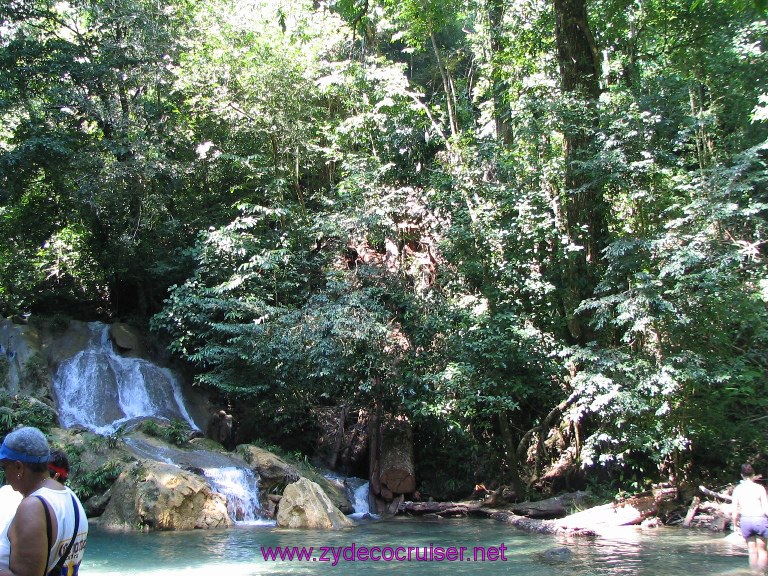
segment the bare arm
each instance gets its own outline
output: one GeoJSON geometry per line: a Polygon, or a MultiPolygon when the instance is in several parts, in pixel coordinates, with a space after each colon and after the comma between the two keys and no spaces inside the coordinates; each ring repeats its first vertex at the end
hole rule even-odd
{"type": "MultiPolygon", "coordinates": [[[[0,570],[0,576],[39,576],[45,573],[49,556],[47,532],[45,513],[42,502],[38,499],[33,497],[27,497],[20,503],[13,521],[9,529],[8,535],[11,545],[10,570],[0,570]]],[[[56,540],[58,526],[52,520],[52,541],[56,540]]]]}
{"type": "Polygon", "coordinates": [[[762,493],[760,499],[760,501],[762,512],[765,516],[768,516],[768,495],[766,492],[765,488],[763,488],[762,493]]]}

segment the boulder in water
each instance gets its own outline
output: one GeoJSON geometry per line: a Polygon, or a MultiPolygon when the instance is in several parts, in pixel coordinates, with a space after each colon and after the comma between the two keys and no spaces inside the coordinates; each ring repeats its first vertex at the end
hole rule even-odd
{"type": "Polygon", "coordinates": [[[280,501],[277,516],[277,525],[286,528],[310,528],[331,529],[335,530],[353,526],[353,522],[346,517],[331,501],[319,485],[305,478],[301,479],[287,486],[280,501]]]}
{"type": "Polygon", "coordinates": [[[542,555],[542,559],[550,563],[556,563],[567,562],[571,559],[572,555],[571,550],[567,547],[563,546],[549,549],[543,552],[542,555]]]}
{"type": "Polygon", "coordinates": [[[141,460],[126,467],[111,489],[111,497],[101,520],[102,526],[108,529],[184,530],[229,527],[234,524],[228,515],[226,497],[213,491],[208,483],[198,476],[172,465],[149,460],[141,460]]]}
{"type": "Polygon", "coordinates": [[[236,452],[251,468],[255,472],[259,475],[261,481],[260,485],[262,490],[266,493],[271,492],[273,488],[291,483],[297,481],[300,477],[298,470],[284,460],[272,453],[259,447],[251,445],[241,445],[237,447],[236,452]]]}

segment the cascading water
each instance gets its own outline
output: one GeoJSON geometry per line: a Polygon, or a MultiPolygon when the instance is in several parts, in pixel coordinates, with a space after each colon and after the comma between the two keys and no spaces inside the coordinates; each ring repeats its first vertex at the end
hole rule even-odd
{"type": "Polygon", "coordinates": [[[379,516],[370,512],[369,497],[370,499],[369,482],[361,478],[353,477],[338,476],[333,474],[326,474],[325,477],[344,489],[349,502],[353,505],[354,512],[348,516],[355,519],[375,518],[379,516]]]}
{"type": "Polygon", "coordinates": [[[203,475],[208,479],[209,483],[214,490],[226,496],[227,500],[227,507],[230,518],[237,522],[244,523],[253,523],[260,520],[261,508],[259,501],[259,489],[258,480],[252,470],[234,467],[225,467],[223,468],[215,468],[203,469],[203,475]]]}
{"type": "Polygon", "coordinates": [[[360,518],[370,514],[369,503],[369,483],[367,482],[360,485],[353,493],[353,502],[355,513],[351,516],[360,518]]]}
{"type": "Polygon", "coordinates": [[[223,495],[227,500],[227,507],[230,518],[237,524],[256,524],[275,525],[274,520],[265,520],[259,500],[260,494],[258,478],[241,460],[229,454],[205,450],[184,450],[168,446],[161,446],[148,439],[146,440],[130,437],[125,439],[126,446],[139,457],[157,460],[189,470],[201,473],[213,490],[223,495]]]}
{"type": "MultiPolygon", "coordinates": [[[[109,335],[109,326],[98,322],[88,323],[89,339],[85,348],[61,364],[53,379],[53,387],[57,400],[61,425],[67,428],[79,425],[101,435],[113,434],[121,425],[146,418],[182,419],[195,430],[200,430],[187,411],[180,384],[172,372],[143,359],[123,357],[116,352],[109,335]]],[[[127,437],[124,442],[138,457],[152,459],[202,473],[213,490],[225,496],[230,516],[236,523],[275,523],[259,519],[263,516],[259,501],[258,478],[242,461],[228,454],[203,450],[180,450],[173,447],[127,437]]]]}
{"type": "Polygon", "coordinates": [[[171,371],[143,359],[123,357],[116,353],[109,335],[109,327],[103,323],[93,322],[88,324],[90,335],[88,345],[69,360],[62,362],[53,379],[53,389],[57,397],[61,424],[65,427],[80,425],[102,435],[111,434],[123,424],[132,420],[145,417],[177,418],[186,421],[193,429],[199,430],[185,407],[179,382],[171,371]]]}

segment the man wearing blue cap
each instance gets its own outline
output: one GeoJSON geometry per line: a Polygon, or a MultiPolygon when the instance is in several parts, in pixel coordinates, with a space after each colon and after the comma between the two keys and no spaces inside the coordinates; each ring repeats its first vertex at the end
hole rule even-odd
{"type": "Polygon", "coordinates": [[[32,427],[24,427],[8,434],[0,447],[0,465],[5,472],[6,482],[24,496],[8,531],[8,542],[10,546],[10,557],[7,565],[0,565],[0,576],[76,576],[82,559],[88,532],[87,518],[81,504],[72,491],[50,477],[48,466],[50,451],[47,439],[41,431],[32,427]]]}

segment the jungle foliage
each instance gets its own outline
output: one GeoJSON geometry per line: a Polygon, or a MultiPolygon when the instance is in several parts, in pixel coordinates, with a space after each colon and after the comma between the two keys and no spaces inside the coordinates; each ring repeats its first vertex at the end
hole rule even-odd
{"type": "Polygon", "coordinates": [[[636,487],[650,481],[730,477],[744,459],[767,467],[765,422],[768,417],[768,269],[766,265],[768,117],[765,3],[724,0],[397,0],[199,0],[16,0],[0,5],[0,235],[0,306],[4,314],[64,312],[83,319],[143,317],[193,369],[196,383],[235,405],[242,433],[293,449],[312,445],[312,407],[342,405],[406,415],[417,430],[418,465],[425,494],[463,496],[474,481],[551,488],[555,464],[575,479],[589,475],[636,487]]]}

